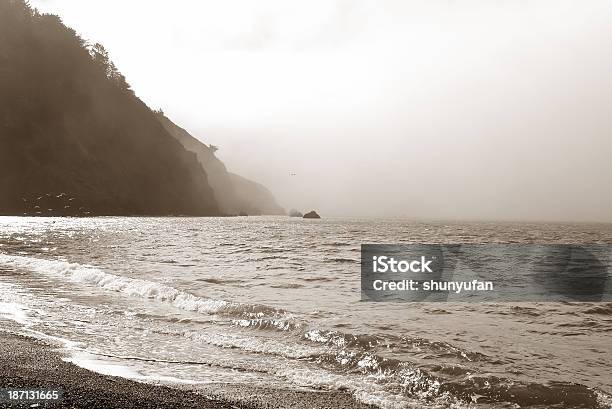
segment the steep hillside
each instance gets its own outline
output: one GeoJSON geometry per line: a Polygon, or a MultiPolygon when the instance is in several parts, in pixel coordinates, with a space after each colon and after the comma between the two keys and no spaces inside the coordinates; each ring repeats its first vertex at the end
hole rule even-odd
{"type": "Polygon", "coordinates": [[[165,128],[188,150],[195,153],[207,173],[209,182],[213,190],[221,211],[227,214],[274,215],[286,214],[283,208],[278,205],[272,193],[264,186],[235,174],[228,172],[224,164],[215,155],[215,147],[206,145],[164,116],[162,112],[158,112],[158,118],[165,128]]]}
{"type": "Polygon", "coordinates": [[[150,109],[133,94],[124,78],[109,60],[103,46],[87,47],[84,41],[52,15],[41,15],[31,9],[21,0],[0,0],[0,214],[91,215],[217,215],[218,207],[205,173],[194,154],[188,151],[167,132],[150,109]]]}
{"type": "Polygon", "coordinates": [[[263,185],[245,178],[239,175],[233,173],[229,173],[229,177],[236,193],[237,200],[244,212],[248,214],[277,215],[286,215],[285,210],[278,205],[272,193],[263,185]]]}

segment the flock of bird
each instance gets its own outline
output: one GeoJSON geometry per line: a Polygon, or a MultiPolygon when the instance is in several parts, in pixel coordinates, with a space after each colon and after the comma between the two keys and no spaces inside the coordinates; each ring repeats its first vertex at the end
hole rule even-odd
{"type": "Polygon", "coordinates": [[[79,201],[76,197],[72,197],[64,192],[57,194],[46,193],[40,196],[29,199],[22,196],[22,200],[24,203],[24,215],[29,216],[40,216],[63,215],[77,215],[86,216],[92,213],[84,206],[80,205],[79,201]]]}

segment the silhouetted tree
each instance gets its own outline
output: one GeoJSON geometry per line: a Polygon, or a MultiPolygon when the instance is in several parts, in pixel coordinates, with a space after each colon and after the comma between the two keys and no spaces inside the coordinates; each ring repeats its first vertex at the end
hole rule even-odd
{"type": "Polygon", "coordinates": [[[96,43],[90,50],[90,54],[95,64],[103,71],[106,76],[122,89],[128,91],[130,90],[130,86],[126,81],[124,76],[118,70],[115,65],[110,59],[107,51],[102,44],[96,43]]]}

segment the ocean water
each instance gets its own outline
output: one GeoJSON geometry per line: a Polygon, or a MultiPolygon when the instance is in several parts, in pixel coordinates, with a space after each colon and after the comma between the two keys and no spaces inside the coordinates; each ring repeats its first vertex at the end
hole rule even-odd
{"type": "Polygon", "coordinates": [[[301,219],[282,217],[195,218],[26,218],[0,217],[0,329],[53,340],[75,364],[101,372],[145,381],[187,385],[196,388],[219,382],[242,383],[272,387],[344,390],[358,400],[385,408],[426,407],[480,408],[612,407],[612,303],[373,303],[360,301],[359,249],[361,243],[564,243],[612,244],[612,225],[412,222],[399,220],[301,219]]]}

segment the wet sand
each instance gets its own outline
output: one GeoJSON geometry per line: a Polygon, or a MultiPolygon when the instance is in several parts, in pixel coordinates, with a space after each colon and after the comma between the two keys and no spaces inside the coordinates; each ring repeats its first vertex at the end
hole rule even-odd
{"type": "Polygon", "coordinates": [[[51,404],[31,401],[18,404],[0,403],[0,407],[55,407],[78,408],[272,408],[373,408],[355,401],[350,395],[335,391],[310,391],[275,389],[265,389],[240,385],[212,384],[199,392],[137,382],[121,378],[98,374],[64,361],[54,347],[35,339],[7,333],[0,332],[0,388],[22,388],[35,389],[46,388],[63,390],[62,402],[51,404]]]}

